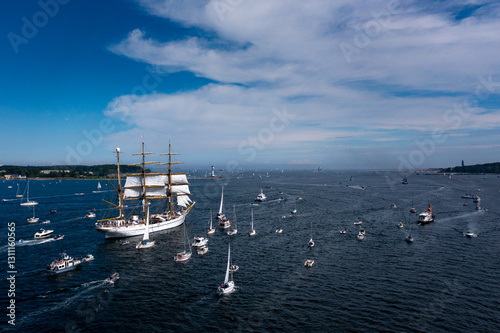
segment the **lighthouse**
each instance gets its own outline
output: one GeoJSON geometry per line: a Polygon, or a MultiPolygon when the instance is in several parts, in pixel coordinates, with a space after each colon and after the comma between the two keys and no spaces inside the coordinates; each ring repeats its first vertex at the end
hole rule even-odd
{"type": "Polygon", "coordinates": [[[214,166],[211,166],[211,177],[215,177],[215,175],[214,166]]]}

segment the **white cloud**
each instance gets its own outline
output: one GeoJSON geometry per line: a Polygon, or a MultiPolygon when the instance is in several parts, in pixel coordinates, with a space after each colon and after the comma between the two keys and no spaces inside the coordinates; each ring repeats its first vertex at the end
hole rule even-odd
{"type": "MultiPolygon", "coordinates": [[[[498,59],[500,55],[500,12],[497,5],[490,4],[487,11],[480,12],[481,16],[455,21],[446,8],[432,12],[422,8],[422,3],[404,5],[396,1],[358,2],[308,1],[175,1],[141,0],[141,4],[152,14],[215,33],[218,39],[188,36],[182,39],[166,42],[149,38],[147,29],[135,29],[123,40],[110,48],[113,52],[172,71],[185,70],[217,82],[200,88],[174,94],[152,94],[138,99],[131,96],[120,97],[129,100],[125,109],[115,100],[108,106],[107,115],[124,119],[138,129],[179,137],[203,150],[214,148],[235,149],[248,138],[267,126],[272,109],[285,105],[296,117],[283,132],[277,133],[269,147],[286,147],[305,142],[326,142],[341,135],[387,143],[397,141],[403,129],[429,133],[438,128],[453,132],[455,124],[443,115],[457,103],[463,103],[465,96],[473,96],[479,83],[478,77],[493,74],[495,82],[500,81],[498,59]],[[347,59],[341,48],[342,43],[356,49],[347,59]],[[395,131],[387,137],[378,137],[372,130],[395,131]]],[[[459,129],[500,128],[498,110],[482,115],[483,109],[472,110],[470,117],[461,119],[459,129]]],[[[498,95],[500,89],[499,83],[495,88],[498,95]]]]}

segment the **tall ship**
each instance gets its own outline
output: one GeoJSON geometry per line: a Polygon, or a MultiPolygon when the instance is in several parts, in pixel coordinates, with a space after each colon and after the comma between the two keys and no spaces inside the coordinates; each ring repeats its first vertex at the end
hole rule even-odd
{"type": "Polygon", "coordinates": [[[143,140],[142,145],[142,152],[134,155],[142,155],[142,162],[133,164],[130,166],[142,166],[142,173],[127,174],[125,184],[122,188],[121,184],[120,163],[120,149],[116,148],[117,162],[118,187],[113,186],[118,196],[118,205],[107,202],[119,209],[119,216],[112,218],[100,220],[96,223],[96,230],[104,234],[106,238],[120,238],[144,235],[147,220],[149,224],[149,234],[177,227],[183,223],[190,210],[195,203],[191,201],[189,186],[186,173],[172,173],[172,164],[180,164],[184,162],[172,162],[172,156],[179,154],[171,152],[171,146],[169,142],[169,153],[159,155],[168,157],[169,161],[165,163],[156,162],[146,162],[146,156],[155,153],[145,152],[143,140]],[[143,216],[133,215],[129,218],[124,217],[124,202],[130,200],[141,200],[143,216]],[[150,205],[153,200],[162,200],[166,202],[166,211],[155,214],[150,214],[150,205]],[[158,173],[146,172],[147,164],[168,165],[168,173],[158,173]],[[173,202],[176,197],[178,203],[173,202]]]}

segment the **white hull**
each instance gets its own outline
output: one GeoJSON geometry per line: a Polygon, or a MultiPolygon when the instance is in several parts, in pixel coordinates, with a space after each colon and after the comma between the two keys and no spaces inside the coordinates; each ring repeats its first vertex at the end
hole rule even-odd
{"type": "Polygon", "coordinates": [[[232,281],[228,281],[227,285],[229,286],[225,287],[222,287],[220,286],[217,291],[217,295],[218,293],[219,295],[232,293],[235,289],[234,282],[232,281]]]}
{"type": "Polygon", "coordinates": [[[155,241],[148,241],[145,243],[144,244],[142,240],[141,242],[139,242],[136,246],[137,249],[143,249],[153,247],[155,245],[155,241]]]}
{"type": "MultiPolygon", "coordinates": [[[[145,224],[140,224],[136,225],[122,226],[117,227],[109,226],[103,226],[97,225],[96,230],[104,234],[106,239],[111,238],[118,238],[131,237],[140,235],[144,235],[145,229],[145,224]]],[[[149,234],[154,233],[160,231],[171,229],[181,225],[185,220],[186,215],[184,214],[178,217],[167,221],[155,223],[149,225],[149,234]]]]}
{"type": "Polygon", "coordinates": [[[20,206],[33,206],[38,205],[38,202],[34,201],[28,201],[30,202],[25,202],[20,204],[20,206]]]}

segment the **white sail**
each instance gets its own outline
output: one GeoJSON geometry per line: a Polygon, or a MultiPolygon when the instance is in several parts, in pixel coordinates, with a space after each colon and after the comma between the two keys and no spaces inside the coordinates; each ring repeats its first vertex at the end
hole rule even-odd
{"type": "Polygon", "coordinates": [[[221,196],[221,200],[219,212],[219,215],[222,214],[223,204],[223,188],[222,186],[221,196]]]}
{"type": "Polygon", "coordinates": [[[226,272],[225,277],[224,283],[227,284],[229,280],[230,264],[230,246],[229,244],[228,251],[228,260],[226,272]]]}
{"type": "MultiPolygon", "coordinates": [[[[165,197],[167,196],[165,188],[165,176],[161,175],[146,175],[146,186],[147,188],[146,193],[148,197],[165,197]]],[[[124,188],[124,198],[138,198],[143,196],[143,189],[142,176],[126,176],[126,182],[124,188]]]]}
{"type": "Polygon", "coordinates": [[[144,234],[143,239],[144,241],[148,241],[149,239],[149,203],[147,204],[146,217],[146,225],[144,234]]]}
{"type": "Polygon", "coordinates": [[[98,182],[97,189],[101,189],[101,185],[100,182],[98,182]]]}
{"type": "Polygon", "coordinates": [[[253,231],[254,230],[253,221],[253,208],[251,211],[251,230],[253,231]]]}

